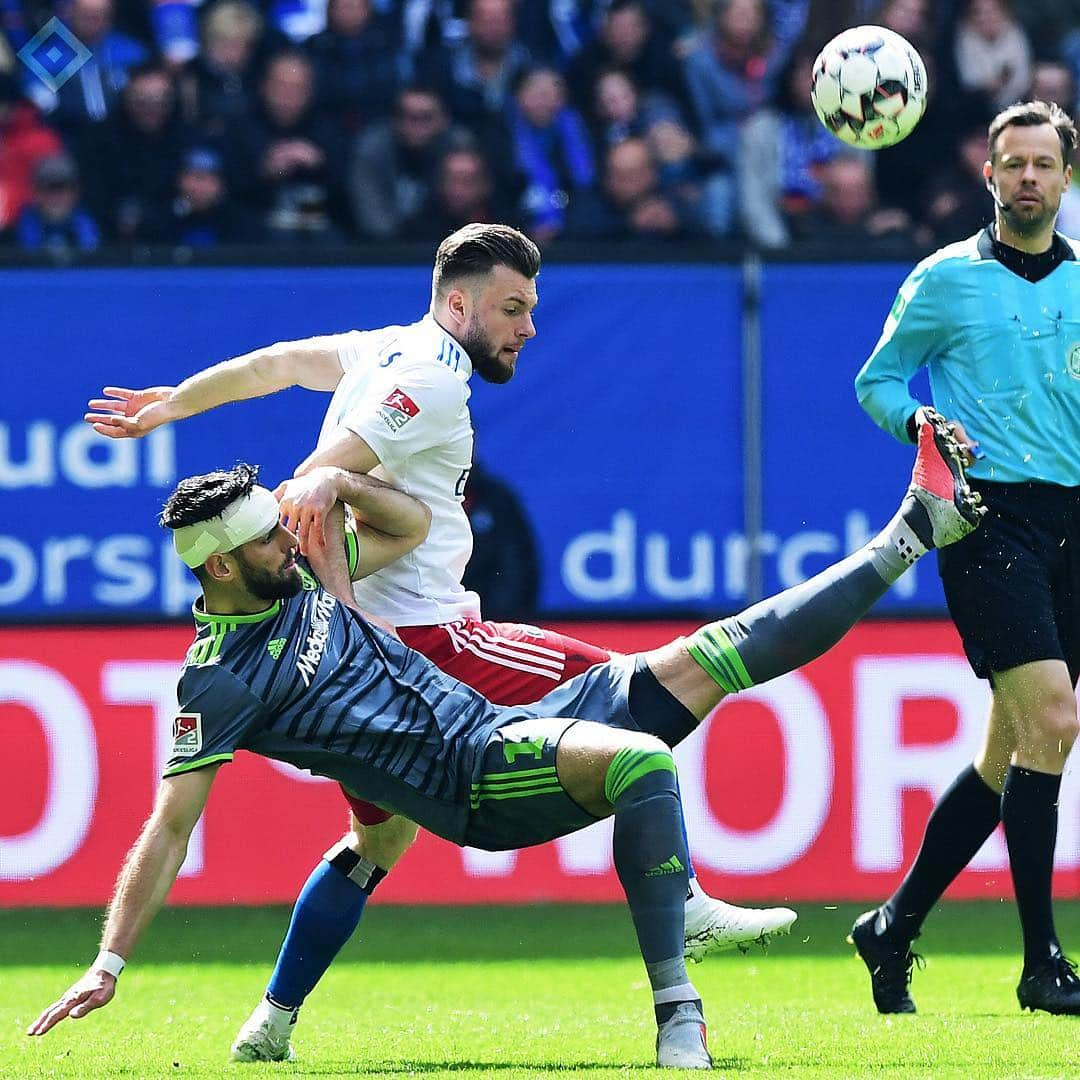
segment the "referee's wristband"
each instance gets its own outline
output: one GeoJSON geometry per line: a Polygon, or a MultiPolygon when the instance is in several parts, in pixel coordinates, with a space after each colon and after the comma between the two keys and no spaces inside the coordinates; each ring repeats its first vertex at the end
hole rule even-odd
{"type": "Polygon", "coordinates": [[[91,966],[91,970],[103,970],[118,979],[126,964],[124,958],[113,952],[101,950],[91,966]]]}
{"type": "Polygon", "coordinates": [[[910,441],[917,446],[918,440],[918,431],[919,427],[918,420],[918,409],[908,417],[906,424],[906,432],[910,441]]]}

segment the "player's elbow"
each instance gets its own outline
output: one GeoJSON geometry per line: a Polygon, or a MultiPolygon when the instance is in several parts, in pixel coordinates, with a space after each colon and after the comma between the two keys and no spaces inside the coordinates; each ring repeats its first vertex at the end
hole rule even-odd
{"type": "Polygon", "coordinates": [[[278,391],[298,384],[302,381],[304,360],[302,342],[282,341],[260,350],[251,358],[250,369],[253,378],[265,393],[278,391]]]}
{"type": "Polygon", "coordinates": [[[430,507],[425,503],[414,499],[414,521],[405,538],[408,543],[408,550],[412,550],[424,542],[429,535],[432,518],[430,507]]]}

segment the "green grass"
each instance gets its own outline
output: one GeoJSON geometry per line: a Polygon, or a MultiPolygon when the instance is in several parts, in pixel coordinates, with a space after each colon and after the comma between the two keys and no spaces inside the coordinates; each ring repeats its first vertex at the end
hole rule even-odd
{"type": "MultiPolygon", "coordinates": [[[[78,1022],[67,1021],[43,1039],[26,1039],[24,1027],[75,978],[95,952],[99,912],[0,912],[0,1077],[184,1077],[243,1076],[495,1077],[504,1080],[551,1075],[602,1078],[651,1073],[653,1029],[649,995],[625,910],[612,907],[413,909],[374,905],[365,915],[361,940],[353,940],[304,1009],[295,1039],[298,1061],[286,1065],[229,1066],[230,1040],[261,992],[288,913],[283,909],[170,909],[154,923],[110,1008],[78,1022]]],[[[918,1017],[880,1018],[872,1011],[865,971],[842,941],[858,908],[803,905],[796,933],[763,955],[715,957],[690,970],[706,1004],[712,1048],[720,1074],[762,1078],[889,1077],[964,1078],[1080,1076],[1076,1045],[1078,1020],[1020,1013],[1013,994],[1019,966],[1017,918],[1011,904],[949,904],[936,913],[920,944],[930,963],[915,979],[918,1017]]],[[[1058,927],[1067,943],[1080,939],[1080,904],[1059,905],[1058,927]]]]}

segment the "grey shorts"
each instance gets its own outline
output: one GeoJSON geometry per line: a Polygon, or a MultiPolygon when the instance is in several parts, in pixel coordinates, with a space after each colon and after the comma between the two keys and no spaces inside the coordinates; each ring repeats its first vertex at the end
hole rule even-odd
{"type": "Polygon", "coordinates": [[[556,774],[556,754],[562,735],[579,720],[571,718],[529,718],[508,724],[494,732],[483,753],[479,778],[472,784],[469,816],[464,844],[486,850],[507,850],[539,844],[580,829],[599,820],[576,803],[563,789],[556,774]]]}
{"type": "Polygon", "coordinates": [[[661,688],[640,657],[616,657],[562,684],[532,706],[504,708],[505,724],[495,731],[480,754],[480,765],[471,787],[470,813],[463,843],[486,850],[507,850],[539,844],[575,831],[599,820],[572,800],[562,788],[556,773],[556,752],[563,734],[579,719],[614,727],[653,734],[672,746],[685,737],[697,722],[669,693],[661,688]]]}

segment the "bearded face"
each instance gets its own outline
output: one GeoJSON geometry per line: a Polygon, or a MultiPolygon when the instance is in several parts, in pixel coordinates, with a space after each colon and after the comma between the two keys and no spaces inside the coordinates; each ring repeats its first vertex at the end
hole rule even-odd
{"type": "Polygon", "coordinates": [[[262,600],[271,601],[288,599],[298,594],[302,587],[302,579],[296,564],[296,551],[293,550],[286,554],[278,567],[268,567],[255,564],[238,551],[235,554],[245,588],[254,596],[262,600]]]}

